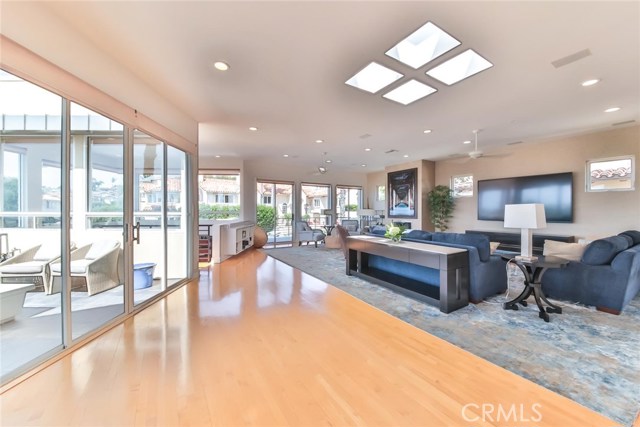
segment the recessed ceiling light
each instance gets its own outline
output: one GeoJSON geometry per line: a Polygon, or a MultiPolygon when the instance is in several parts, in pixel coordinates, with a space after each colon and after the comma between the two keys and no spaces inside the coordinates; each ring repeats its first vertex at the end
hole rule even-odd
{"type": "Polygon", "coordinates": [[[385,53],[390,56],[411,67],[417,69],[437,57],[460,45],[460,42],[431,22],[428,22],[385,53]]]}
{"type": "Polygon", "coordinates": [[[252,127],[254,126],[248,128],[250,129],[248,130],[252,131],[256,131],[259,129],[256,127],[252,127]]]}
{"type": "Polygon", "coordinates": [[[404,76],[404,75],[374,62],[371,63],[344,83],[371,93],[375,93],[392,83],[404,76]]]}
{"type": "Polygon", "coordinates": [[[464,142],[463,140],[463,144],[469,144],[473,141],[469,140],[465,140],[464,142]]]}
{"type": "Polygon", "coordinates": [[[224,62],[220,61],[218,61],[214,63],[214,67],[218,70],[222,71],[226,71],[230,68],[228,64],[224,62]]]}
{"type": "Polygon", "coordinates": [[[324,142],[325,141],[321,139],[317,139],[316,141],[315,139],[315,143],[319,144],[324,142]]]}
{"type": "Polygon", "coordinates": [[[471,49],[462,53],[426,72],[426,74],[448,85],[451,85],[493,66],[494,65],[471,49]]]}
{"type": "Polygon", "coordinates": [[[423,131],[424,134],[428,134],[432,132],[432,130],[428,129],[427,129],[423,131]]]}
{"type": "Polygon", "coordinates": [[[363,150],[368,152],[372,150],[371,148],[366,148],[363,150]]]}
{"type": "Polygon", "coordinates": [[[619,111],[622,108],[618,107],[613,107],[609,108],[603,111],[607,113],[619,111]]]}
{"type": "Polygon", "coordinates": [[[329,159],[328,159],[324,161],[326,162],[324,163],[330,163],[333,161],[329,159]]]}
{"type": "Polygon", "coordinates": [[[287,158],[290,156],[287,154],[283,154],[283,157],[287,158]]]}
{"type": "Polygon", "coordinates": [[[409,156],[410,155],[406,154],[402,156],[405,158],[408,158],[409,156]]]}
{"type": "Polygon", "coordinates": [[[591,80],[587,80],[581,83],[582,86],[586,87],[594,85],[600,82],[600,79],[589,79],[591,80]]]}
{"type": "Polygon", "coordinates": [[[219,158],[222,156],[219,155],[215,155],[215,158],[219,158]]]}
{"type": "Polygon", "coordinates": [[[365,167],[368,165],[365,164],[361,164],[361,167],[365,167]]]}
{"type": "Polygon", "coordinates": [[[437,91],[436,89],[420,82],[413,79],[383,95],[386,98],[402,104],[407,105],[433,93],[437,91]]]}

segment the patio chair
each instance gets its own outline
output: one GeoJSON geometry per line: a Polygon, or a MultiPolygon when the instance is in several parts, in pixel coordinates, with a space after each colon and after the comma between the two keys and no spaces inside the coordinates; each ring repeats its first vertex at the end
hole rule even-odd
{"type": "Polygon", "coordinates": [[[319,241],[322,242],[326,236],[324,232],[318,229],[314,229],[305,221],[297,221],[295,222],[298,241],[299,247],[302,242],[307,242],[307,246],[310,242],[314,242],[316,248],[319,241]]]}
{"type": "MultiPolygon", "coordinates": [[[[120,242],[116,240],[104,240],[94,242],[82,247],[71,253],[70,268],[70,275],[73,277],[82,277],[85,279],[89,296],[105,291],[119,285],[122,274],[121,269],[121,253],[120,242]]],[[[53,263],[51,266],[51,278],[47,293],[59,292],[60,288],[59,279],[61,275],[61,263],[53,263]]]]}
{"type": "Polygon", "coordinates": [[[0,264],[0,283],[15,283],[32,284],[42,286],[47,289],[50,278],[50,264],[60,258],[60,242],[36,245],[8,259],[0,264]]]}
{"type": "Polygon", "coordinates": [[[359,220],[355,219],[343,219],[341,222],[342,227],[346,228],[349,232],[350,233],[357,233],[359,229],[359,220]]]}

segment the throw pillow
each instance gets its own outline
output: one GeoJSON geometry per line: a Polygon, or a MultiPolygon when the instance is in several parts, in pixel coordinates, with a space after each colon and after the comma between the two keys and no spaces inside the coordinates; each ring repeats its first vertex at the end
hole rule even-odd
{"type": "Polygon", "coordinates": [[[494,254],[495,252],[498,248],[500,244],[500,242],[490,242],[490,254],[494,254]]]}
{"type": "Polygon", "coordinates": [[[586,245],[578,243],[568,243],[551,240],[544,240],[543,255],[546,256],[554,256],[572,261],[579,262],[581,259],[586,249],[586,245]]]}

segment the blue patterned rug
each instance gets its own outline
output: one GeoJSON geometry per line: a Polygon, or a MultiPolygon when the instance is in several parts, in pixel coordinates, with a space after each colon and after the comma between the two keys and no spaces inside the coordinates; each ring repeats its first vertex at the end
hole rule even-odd
{"type": "Polygon", "coordinates": [[[342,250],[302,246],[298,247],[264,250],[268,255],[336,287],[388,313],[491,362],[575,401],[624,425],[631,425],[640,407],[640,295],[635,298],[619,316],[599,312],[592,308],[564,302],[558,302],[563,308],[563,314],[550,314],[551,318],[549,324],[538,318],[535,302],[517,311],[502,310],[502,302],[513,298],[523,289],[522,278],[518,276],[519,271],[509,272],[509,295],[497,295],[480,304],[473,304],[449,314],[442,313],[435,307],[396,293],[381,286],[345,274],[345,263],[342,250]]]}

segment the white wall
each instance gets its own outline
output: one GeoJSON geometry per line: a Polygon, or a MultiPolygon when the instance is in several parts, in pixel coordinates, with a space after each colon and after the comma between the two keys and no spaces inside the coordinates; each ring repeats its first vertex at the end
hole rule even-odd
{"type": "MultiPolygon", "coordinates": [[[[32,52],[119,101],[129,107],[131,111],[135,109],[183,138],[193,146],[197,145],[198,135],[197,122],[177,108],[167,99],[153,90],[142,80],[112,59],[108,52],[103,51],[75,32],[47,7],[46,2],[34,2],[6,1],[1,5],[0,24],[2,34],[32,52]]],[[[40,76],[40,70],[20,69],[22,76],[39,83],[57,87],[59,94],[81,102],[103,113],[109,113],[91,103],[90,93],[82,100],[82,86],[74,85],[63,85],[67,81],[64,76],[40,76]]],[[[12,71],[11,64],[4,64],[5,60],[16,63],[15,57],[0,58],[3,65],[12,71]]],[[[8,48],[10,43],[3,43],[3,47],[8,48]]],[[[152,123],[147,123],[147,127],[154,127],[152,123]]],[[[154,129],[146,129],[152,133],[154,129]]],[[[190,150],[190,146],[183,149],[190,150]]]]}
{"type": "Polygon", "coordinates": [[[578,136],[552,139],[533,143],[526,143],[505,148],[499,152],[493,152],[489,154],[504,154],[506,157],[488,157],[462,162],[458,160],[439,161],[436,165],[436,184],[450,185],[450,180],[453,175],[474,174],[474,197],[456,199],[456,206],[449,231],[462,232],[467,229],[518,232],[518,230],[506,229],[502,226],[502,222],[477,220],[477,180],[565,172],[573,172],[574,181],[573,194],[574,222],[570,224],[552,223],[541,234],[573,235],[579,237],[595,238],[615,234],[630,229],[640,229],[640,175],[638,171],[640,164],[640,126],[635,126],[578,136]],[[636,155],[636,191],[612,192],[585,192],[586,160],[619,156],[623,155],[636,155]]]}

